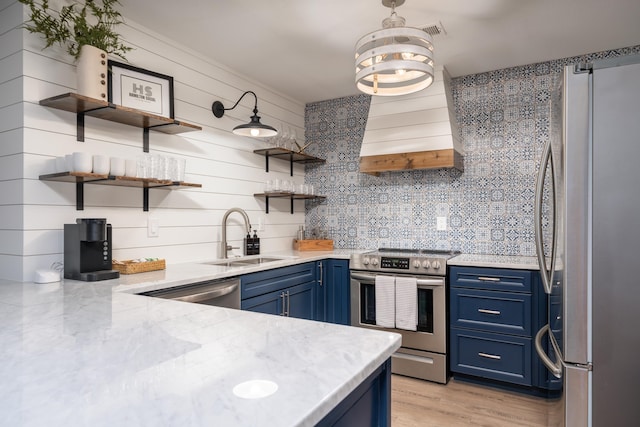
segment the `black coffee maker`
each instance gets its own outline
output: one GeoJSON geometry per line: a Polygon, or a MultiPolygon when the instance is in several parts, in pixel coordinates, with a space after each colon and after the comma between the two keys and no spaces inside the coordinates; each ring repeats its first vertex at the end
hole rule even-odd
{"type": "Polygon", "coordinates": [[[102,218],[77,218],[75,224],[64,224],[64,278],[85,281],[95,281],[119,278],[119,272],[111,269],[112,265],[112,231],[111,224],[107,224],[106,219],[102,218]]]}

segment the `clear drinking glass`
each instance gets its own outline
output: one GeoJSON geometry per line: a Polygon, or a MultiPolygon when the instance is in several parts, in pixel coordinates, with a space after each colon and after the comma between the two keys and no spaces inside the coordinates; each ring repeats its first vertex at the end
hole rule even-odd
{"type": "Polygon", "coordinates": [[[278,146],[285,149],[289,149],[289,138],[290,140],[289,132],[289,128],[286,126],[282,124],[281,127],[282,133],[279,140],[278,146]]]}
{"type": "Polygon", "coordinates": [[[182,159],[178,158],[177,160],[176,158],[176,170],[175,181],[182,182],[184,182],[185,178],[186,166],[186,159],[182,159]]]}
{"type": "Polygon", "coordinates": [[[136,177],[140,178],[151,178],[151,154],[146,153],[136,157],[137,167],[136,177]]]}

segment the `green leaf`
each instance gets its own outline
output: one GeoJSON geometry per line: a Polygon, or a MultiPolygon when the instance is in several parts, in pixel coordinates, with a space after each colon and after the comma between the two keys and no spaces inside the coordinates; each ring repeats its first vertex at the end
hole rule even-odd
{"type": "Polygon", "coordinates": [[[99,2],[94,0],[87,0],[83,2],[75,2],[56,11],[50,8],[48,0],[43,0],[39,3],[34,0],[18,0],[23,4],[27,5],[30,10],[30,20],[23,26],[27,31],[41,35],[46,42],[45,49],[57,44],[65,48],[67,52],[77,61],[82,45],[90,45],[126,60],[125,56],[132,48],[120,42],[120,36],[114,29],[124,22],[120,13],[114,7],[119,4],[119,0],[103,0],[99,2]]]}

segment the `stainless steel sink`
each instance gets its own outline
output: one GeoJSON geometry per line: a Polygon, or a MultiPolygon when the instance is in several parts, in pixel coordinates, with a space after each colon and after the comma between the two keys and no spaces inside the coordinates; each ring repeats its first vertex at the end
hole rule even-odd
{"type": "Polygon", "coordinates": [[[224,259],[203,263],[209,265],[216,265],[230,267],[240,267],[245,266],[258,265],[266,263],[280,261],[285,260],[291,258],[283,257],[277,257],[261,256],[259,257],[233,258],[229,259],[224,259]]]}

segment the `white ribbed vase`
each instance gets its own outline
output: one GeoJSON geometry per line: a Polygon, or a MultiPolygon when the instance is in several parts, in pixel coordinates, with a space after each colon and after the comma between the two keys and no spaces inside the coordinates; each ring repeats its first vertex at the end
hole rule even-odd
{"type": "Polygon", "coordinates": [[[80,54],[77,63],[77,93],[89,97],[107,101],[107,52],[89,45],[83,45],[80,50],[80,54]]]}

